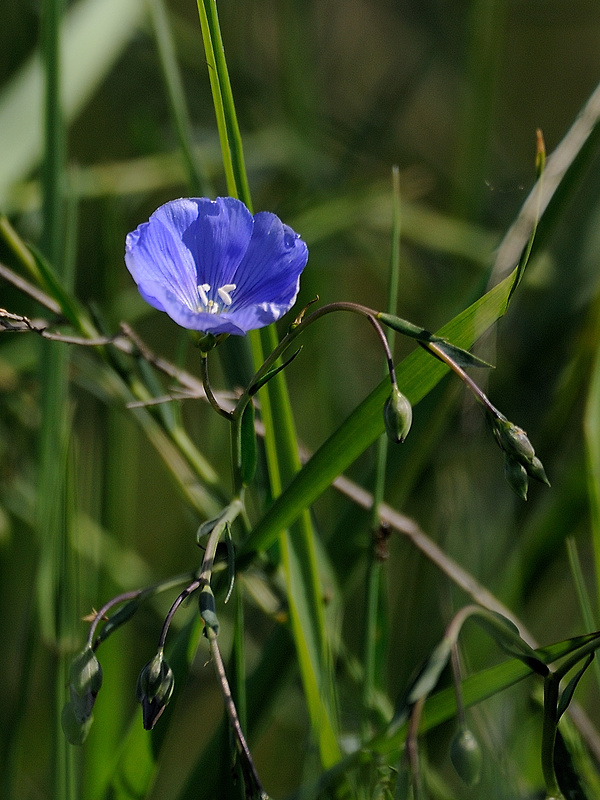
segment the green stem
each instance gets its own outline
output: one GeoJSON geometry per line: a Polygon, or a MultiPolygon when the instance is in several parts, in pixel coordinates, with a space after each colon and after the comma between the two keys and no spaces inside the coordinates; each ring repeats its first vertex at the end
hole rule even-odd
{"type": "Polygon", "coordinates": [[[213,393],[210,385],[208,373],[208,354],[203,352],[201,353],[200,368],[202,381],[208,402],[216,412],[225,418],[230,421],[234,418],[232,413],[221,407],[213,393]]]}

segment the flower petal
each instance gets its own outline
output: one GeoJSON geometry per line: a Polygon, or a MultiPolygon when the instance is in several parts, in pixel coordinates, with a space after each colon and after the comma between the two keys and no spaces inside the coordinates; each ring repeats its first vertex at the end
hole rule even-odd
{"type": "Polygon", "coordinates": [[[147,223],[143,223],[133,232],[127,236],[125,258],[126,264],[142,295],[149,303],[160,310],[165,310],[162,300],[165,291],[169,291],[181,304],[190,308],[195,307],[197,295],[196,268],[193,257],[188,248],[182,241],[182,234],[193,222],[197,216],[197,208],[193,201],[181,199],[166,204],[153,213],[147,223]]]}
{"type": "Polygon", "coordinates": [[[182,232],[182,241],[191,253],[197,268],[196,284],[209,284],[215,293],[218,287],[235,282],[232,278],[251,240],[253,228],[253,218],[244,204],[235,198],[227,197],[219,197],[214,201],[204,198],[198,198],[191,201],[197,205],[197,215],[195,221],[182,232]]]}
{"type": "Polygon", "coordinates": [[[236,323],[247,330],[266,325],[282,316],[294,304],[299,288],[299,278],[308,258],[307,246],[293,230],[282,223],[276,215],[268,212],[260,212],[254,216],[254,228],[251,241],[234,277],[236,288],[230,313],[235,316],[236,323]]]}

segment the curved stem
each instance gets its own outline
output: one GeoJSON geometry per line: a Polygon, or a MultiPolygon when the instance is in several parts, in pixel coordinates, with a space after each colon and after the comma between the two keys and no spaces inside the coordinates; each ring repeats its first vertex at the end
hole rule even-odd
{"type": "MultiPolygon", "coordinates": [[[[239,399],[233,412],[233,418],[240,417],[254,392],[254,387],[260,382],[297,337],[310,325],[327,314],[339,311],[349,311],[370,319],[371,324],[375,324],[378,312],[365,306],[351,302],[339,301],[324,306],[303,318],[297,324],[293,325],[257,371],[239,399]]],[[[391,360],[391,355],[385,339],[386,356],[389,364],[391,360]]],[[[385,338],[381,330],[380,338],[385,338]]]]}
{"type": "Polygon", "coordinates": [[[232,413],[220,406],[212,391],[209,380],[208,371],[208,354],[203,352],[201,354],[200,367],[202,381],[208,402],[213,408],[218,413],[222,416],[231,421],[233,417],[232,413]]]}
{"type": "Polygon", "coordinates": [[[380,340],[386,356],[387,365],[392,386],[397,386],[397,382],[394,363],[388,341],[382,328],[376,319],[376,318],[371,315],[367,315],[367,318],[375,330],[380,340]]]}

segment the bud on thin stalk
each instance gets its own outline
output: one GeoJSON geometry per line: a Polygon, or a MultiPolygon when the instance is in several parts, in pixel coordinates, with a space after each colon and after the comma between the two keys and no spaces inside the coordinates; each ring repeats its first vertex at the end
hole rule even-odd
{"type": "Polygon", "coordinates": [[[399,443],[403,443],[409,432],[412,422],[412,408],[408,399],[401,393],[396,385],[394,385],[391,393],[385,403],[384,408],[384,421],[386,433],[392,442],[399,443]]]}
{"type": "Polygon", "coordinates": [[[481,774],[482,760],[482,754],[480,746],[477,740],[471,731],[466,728],[461,728],[452,740],[450,748],[450,757],[453,765],[457,773],[467,786],[474,786],[479,782],[481,774]]]}
{"type": "Polygon", "coordinates": [[[171,698],[174,686],[174,678],[172,670],[164,659],[162,652],[158,652],[153,659],[146,664],[139,675],[136,690],[136,697],[142,706],[143,718],[143,725],[146,730],[152,730],[171,698]]]}

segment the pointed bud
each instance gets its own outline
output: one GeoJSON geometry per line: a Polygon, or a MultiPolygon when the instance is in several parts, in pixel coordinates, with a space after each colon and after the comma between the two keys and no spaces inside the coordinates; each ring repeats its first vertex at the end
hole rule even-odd
{"type": "Polygon", "coordinates": [[[157,653],[155,657],[145,665],[139,675],[136,690],[136,697],[142,706],[144,729],[149,730],[153,728],[166,707],[172,695],[174,684],[174,678],[172,670],[164,659],[162,653],[157,653]]]}
{"type": "Polygon", "coordinates": [[[102,669],[91,647],[87,648],[75,658],[70,667],[69,676],[69,685],[70,703],[74,717],[81,724],[85,723],[91,716],[96,697],[101,687],[103,678],[102,669]]]}
{"type": "Polygon", "coordinates": [[[471,731],[465,728],[458,731],[451,743],[450,748],[450,757],[453,765],[457,773],[467,786],[474,786],[479,782],[481,774],[482,760],[482,753],[479,744],[471,731]]]}
{"type": "Polygon", "coordinates": [[[550,483],[546,475],[543,465],[539,458],[534,457],[530,465],[528,466],[527,471],[530,476],[550,486],[550,483]]]}
{"type": "Polygon", "coordinates": [[[527,470],[516,460],[506,455],[504,465],[504,474],[508,483],[516,494],[523,500],[527,500],[528,482],[527,470]]]}
{"type": "Polygon", "coordinates": [[[408,434],[412,423],[412,408],[410,403],[406,397],[400,392],[397,386],[393,386],[391,394],[387,399],[384,406],[384,421],[386,433],[392,442],[397,443],[403,443],[408,434]]]}
{"type": "Polygon", "coordinates": [[[526,498],[527,488],[527,481],[523,479],[521,472],[515,465],[520,465],[526,474],[541,482],[550,485],[540,459],[536,457],[534,449],[525,431],[507,420],[502,415],[489,417],[494,435],[499,445],[506,455],[505,468],[505,475],[509,483],[519,496],[526,498]]]}

